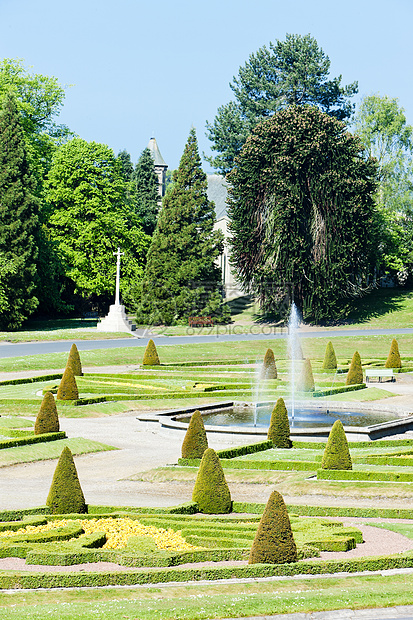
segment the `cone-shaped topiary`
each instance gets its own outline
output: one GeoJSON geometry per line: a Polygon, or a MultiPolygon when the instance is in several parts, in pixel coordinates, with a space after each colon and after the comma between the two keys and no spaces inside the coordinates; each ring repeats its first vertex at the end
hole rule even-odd
{"type": "Polygon", "coordinates": [[[64,373],[60,382],[59,387],[57,393],[57,400],[78,400],[79,396],[78,390],[75,378],[71,366],[66,366],[64,373]]]}
{"type": "Polygon", "coordinates": [[[267,349],[264,358],[261,373],[261,379],[277,379],[277,371],[274,354],[272,349],[267,349]]]}
{"type": "Polygon", "coordinates": [[[302,374],[300,380],[301,385],[301,389],[306,392],[314,390],[315,386],[312,368],[310,360],[306,358],[303,363],[302,370],[302,374]]]}
{"type": "Polygon", "coordinates": [[[337,369],[337,361],[334,349],[332,344],[330,340],[327,344],[326,348],[325,355],[322,367],[324,369],[337,369]]]}
{"type": "Polygon", "coordinates": [[[192,459],[193,458],[201,458],[208,447],[207,437],[203,421],[202,416],[199,410],[196,410],[192,415],[182,446],[181,452],[182,454],[182,458],[192,459]]]}
{"type": "Polygon", "coordinates": [[[277,491],[273,491],[270,496],[260,521],[258,527],[251,550],[249,558],[249,564],[262,563],[268,563],[272,564],[297,562],[297,549],[293,536],[291,526],[286,507],[282,496],[277,491]]]}
{"type": "Polygon", "coordinates": [[[397,340],[393,338],[391,345],[389,354],[385,364],[385,368],[401,368],[402,364],[397,340]]]}
{"type": "Polygon", "coordinates": [[[290,439],[290,429],[287,410],[283,398],[279,398],[276,403],[272,412],[268,434],[268,440],[272,441],[275,447],[280,448],[292,448],[292,443],[290,439]]]}
{"type": "Polygon", "coordinates": [[[160,361],[154,341],[150,339],[146,347],[143,358],[142,365],[147,365],[151,366],[156,365],[160,365],[160,361]]]}
{"type": "Polygon", "coordinates": [[[360,384],[363,383],[363,374],[361,360],[359,353],[356,351],[353,356],[350,367],[348,372],[346,381],[346,385],[360,384]]]}
{"type": "Polygon", "coordinates": [[[300,339],[299,338],[295,338],[292,344],[288,346],[287,355],[289,359],[299,360],[303,360],[304,356],[300,339]]]}
{"type": "Polygon", "coordinates": [[[72,344],[69,354],[68,358],[67,363],[72,369],[74,376],[81,376],[83,375],[81,362],[79,353],[76,344],[72,344]]]}
{"type": "Polygon", "coordinates": [[[323,469],[346,470],[352,470],[352,462],[347,440],[341,420],[336,420],[330,432],[326,446],[322,459],[321,468],[323,469]]]}
{"type": "Polygon", "coordinates": [[[45,392],[35,423],[34,430],[34,435],[46,433],[58,432],[60,427],[59,424],[58,414],[54,397],[51,392],[45,392]]]}
{"type": "Polygon", "coordinates": [[[212,448],[208,448],[204,453],[202,458],[192,496],[192,500],[197,503],[201,513],[212,514],[230,513],[232,507],[232,503],[230,493],[219,458],[216,453],[212,448]]]}
{"type": "Polygon", "coordinates": [[[52,514],[83,513],[87,513],[87,507],[85,503],[85,499],[81,488],[72,454],[69,448],[65,447],[62,452],[56,467],[48,496],[45,503],[51,508],[52,514]]]}

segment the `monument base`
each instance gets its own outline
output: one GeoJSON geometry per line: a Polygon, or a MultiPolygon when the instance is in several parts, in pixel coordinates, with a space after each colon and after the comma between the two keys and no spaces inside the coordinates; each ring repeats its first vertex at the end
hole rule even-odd
{"type": "Polygon", "coordinates": [[[96,328],[98,331],[111,332],[126,332],[135,331],[136,327],[128,318],[125,311],[125,306],[119,304],[115,304],[110,306],[108,315],[99,321],[96,328]]]}

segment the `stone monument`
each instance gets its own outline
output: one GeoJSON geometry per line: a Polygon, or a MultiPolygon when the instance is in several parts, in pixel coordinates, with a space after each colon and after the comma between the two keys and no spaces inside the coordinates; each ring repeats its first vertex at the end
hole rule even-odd
{"type": "Polygon", "coordinates": [[[120,304],[120,257],[125,254],[121,252],[119,247],[117,251],[113,254],[117,256],[115,303],[110,306],[108,315],[97,324],[97,330],[107,332],[127,332],[134,331],[136,328],[128,318],[125,311],[125,306],[120,304]]]}

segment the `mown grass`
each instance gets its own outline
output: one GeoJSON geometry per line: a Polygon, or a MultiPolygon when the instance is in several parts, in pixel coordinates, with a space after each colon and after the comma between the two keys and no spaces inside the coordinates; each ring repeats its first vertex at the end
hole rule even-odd
{"type": "Polygon", "coordinates": [[[360,609],[406,605],[412,604],[413,575],[409,574],[387,576],[375,575],[309,579],[303,578],[241,583],[184,584],[169,587],[127,588],[100,588],[98,593],[93,589],[86,590],[1,593],[0,602],[3,620],[43,620],[47,618],[62,620],[107,620],[115,618],[126,618],[144,620],[203,620],[230,617],[242,617],[273,614],[304,613],[342,609],[360,609]]]}
{"type": "Polygon", "coordinates": [[[16,447],[0,449],[0,467],[23,463],[28,463],[42,460],[55,459],[59,458],[64,447],[68,447],[71,451],[73,455],[77,455],[117,449],[113,447],[93,440],[76,437],[42,443],[33,444],[16,447]]]}
{"type": "Polygon", "coordinates": [[[51,341],[62,340],[95,340],[133,337],[127,333],[100,332],[96,331],[97,319],[66,318],[65,319],[42,320],[30,319],[18,330],[12,331],[0,331],[0,341],[9,342],[51,341]]]}

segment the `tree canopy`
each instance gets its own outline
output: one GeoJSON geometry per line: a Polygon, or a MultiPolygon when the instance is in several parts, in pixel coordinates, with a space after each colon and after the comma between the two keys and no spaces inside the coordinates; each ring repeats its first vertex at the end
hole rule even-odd
{"type": "Polygon", "coordinates": [[[236,168],[229,174],[230,188],[229,210],[231,221],[233,263],[238,277],[245,289],[258,295],[265,311],[275,311],[286,294],[300,309],[304,319],[317,321],[336,319],[346,310],[345,298],[359,294],[368,284],[376,257],[377,227],[373,196],[376,186],[377,167],[374,161],[364,159],[360,140],[347,132],[343,123],[312,106],[292,105],[261,123],[253,130],[236,161],[236,168]]]}
{"type": "Polygon", "coordinates": [[[190,315],[213,315],[218,319],[222,316],[221,273],[215,262],[222,249],[222,234],[218,231],[214,231],[215,214],[214,207],[207,197],[207,179],[202,169],[195,129],[191,129],[173,185],[164,197],[162,206],[149,250],[137,314],[137,320],[149,324],[169,324],[179,321],[186,321],[190,315]]]}
{"type": "Polygon", "coordinates": [[[268,48],[264,46],[250,56],[248,61],[240,69],[230,86],[236,99],[218,108],[218,112],[212,124],[207,123],[207,134],[212,143],[211,149],[219,154],[214,157],[207,158],[210,163],[224,174],[232,169],[235,157],[240,151],[248,135],[256,124],[280,110],[291,105],[314,105],[324,112],[340,120],[348,119],[354,110],[349,100],[358,90],[357,81],[345,87],[341,85],[341,76],[329,80],[330,61],[313,37],[287,34],[285,41],[270,42],[268,48]]]}
{"type": "Polygon", "coordinates": [[[137,214],[142,223],[143,229],[148,235],[152,235],[156,226],[157,217],[160,206],[160,197],[158,191],[158,178],[154,170],[154,161],[151,152],[149,148],[145,148],[142,153],[136,165],[133,175],[133,184],[135,208],[137,214]]]}
{"type": "Polygon", "coordinates": [[[36,184],[27,153],[27,145],[22,127],[21,118],[13,91],[9,91],[1,97],[0,122],[0,272],[1,276],[0,295],[0,327],[4,329],[16,329],[36,309],[38,302],[34,292],[37,277],[36,270],[36,262],[38,250],[36,243],[36,237],[39,227],[39,200],[34,194],[36,184]]]}
{"type": "Polygon", "coordinates": [[[105,145],[76,138],[62,146],[55,154],[48,177],[46,198],[48,211],[47,228],[55,242],[58,255],[64,267],[66,276],[71,281],[74,293],[84,299],[102,299],[107,303],[114,291],[116,263],[112,254],[120,246],[125,253],[122,265],[121,291],[124,300],[131,300],[135,294],[135,287],[142,274],[149,239],[143,232],[138,218],[128,206],[125,193],[126,187],[118,161],[110,148],[105,145]]]}

